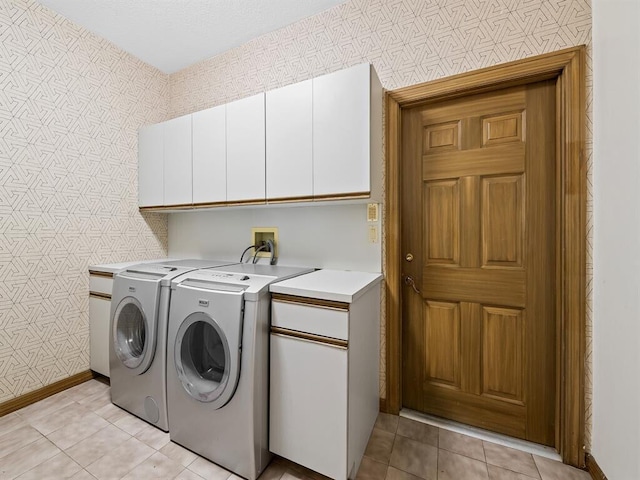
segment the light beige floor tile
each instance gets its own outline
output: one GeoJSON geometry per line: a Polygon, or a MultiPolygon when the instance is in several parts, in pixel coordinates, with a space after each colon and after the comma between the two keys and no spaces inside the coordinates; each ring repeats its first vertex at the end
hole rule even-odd
{"type": "Polygon", "coordinates": [[[439,450],[438,455],[438,480],[489,480],[486,463],[468,457],[444,450],[439,450]]]}
{"type": "Polygon", "coordinates": [[[406,418],[400,417],[398,423],[396,434],[424,443],[437,447],[438,445],[438,434],[439,428],[419,422],[406,418]]]}
{"type": "Polygon", "coordinates": [[[193,472],[187,468],[186,468],[177,476],[176,476],[174,480],[206,480],[200,476],[193,472]]]}
{"type": "Polygon", "coordinates": [[[374,428],[370,437],[365,451],[365,455],[379,462],[388,464],[391,454],[393,446],[395,435],[384,430],[374,428]]]}
{"type": "Polygon", "coordinates": [[[437,476],[437,462],[438,450],[436,447],[401,436],[397,436],[395,440],[390,460],[390,465],[404,471],[429,480],[436,480],[437,476]]]}
{"type": "Polygon", "coordinates": [[[110,424],[101,417],[94,413],[90,412],[69,423],[65,426],[55,431],[47,436],[58,448],[65,450],[101,430],[110,424]]]}
{"type": "MultiPolygon", "coordinates": [[[[313,480],[330,480],[329,478],[306,467],[287,460],[284,464],[286,468],[286,472],[295,477],[300,479],[313,480]]],[[[282,478],[284,480],[284,474],[282,478]]]]}
{"type": "Polygon", "coordinates": [[[46,438],[42,438],[37,441],[25,446],[6,457],[0,463],[0,479],[9,479],[14,478],[26,472],[58,454],[62,452],[46,438]]]}
{"type": "Polygon", "coordinates": [[[18,477],[18,480],[53,480],[70,478],[82,470],[82,467],[65,454],[61,452],[28,471],[18,477]]]}
{"type": "Polygon", "coordinates": [[[28,422],[31,423],[37,419],[50,416],[55,412],[73,403],[73,400],[68,397],[65,390],[38,402],[30,405],[15,412],[28,422]]]}
{"type": "Polygon", "coordinates": [[[17,412],[13,412],[2,417],[0,417],[0,436],[4,435],[17,429],[28,425],[28,422],[20,416],[17,412]]]}
{"type": "Polygon", "coordinates": [[[74,476],[70,477],[70,480],[96,480],[94,476],[93,476],[88,472],[83,469],[74,475],[74,476]]]}
{"type": "Polygon", "coordinates": [[[490,480],[533,480],[533,477],[530,477],[523,474],[518,473],[499,467],[492,465],[487,465],[490,480]]]}
{"type": "Polygon", "coordinates": [[[141,431],[144,427],[148,425],[146,422],[130,414],[113,423],[115,425],[130,435],[134,436],[141,431]]]}
{"type": "Polygon", "coordinates": [[[439,448],[463,455],[480,461],[485,462],[484,448],[481,440],[465,435],[441,429],[439,430],[439,448]]]}
{"type": "Polygon", "coordinates": [[[489,442],[483,441],[486,461],[487,463],[530,476],[539,480],[540,477],[532,455],[522,451],[506,447],[489,442]]]}
{"type": "Polygon", "coordinates": [[[380,463],[372,459],[367,457],[363,457],[361,464],[357,473],[356,480],[385,480],[387,474],[388,464],[380,463]]]}
{"type": "Polygon", "coordinates": [[[64,391],[68,397],[74,401],[79,402],[84,399],[99,392],[109,391],[109,387],[105,384],[96,380],[89,380],[89,381],[82,383],[64,391]]]}
{"type": "Polygon", "coordinates": [[[183,466],[160,453],[156,451],[151,457],[144,461],[128,473],[123,479],[124,480],[159,479],[172,479],[181,473],[184,468],[183,466]]]}
{"type": "Polygon", "coordinates": [[[275,458],[267,467],[260,476],[260,480],[280,480],[284,473],[285,473],[286,469],[285,465],[284,465],[275,458]]]}
{"type": "Polygon", "coordinates": [[[587,472],[564,464],[560,462],[538,456],[534,456],[534,460],[540,473],[542,480],[588,480],[592,477],[587,472]]]}
{"type": "Polygon", "coordinates": [[[98,409],[93,411],[97,414],[103,418],[111,423],[115,423],[120,420],[129,416],[130,414],[116,405],[110,403],[98,409]]]}
{"type": "Polygon", "coordinates": [[[108,426],[85,439],[81,442],[69,448],[66,452],[69,456],[82,466],[86,467],[97,460],[119,447],[132,437],[113,425],[108,426]]]}
{"type": "Polygon", "coordinates": [[[169,434],[151,425],[145,425],[135,436],[136,438],[155,449],[159,450],[169,443],[170,439],[169,434]]]}
{"type": "Polygon", "coordinates": [[[43,438],[42,434],[29,425],[28,424],[6,433],[1,432],[0,441],[0,458],[5,457],[25,446],[43,438]]]}
{"type": "Polygon", "coordinates": [[[85,406],[91,410],[95,411],[99,409],[108,404],[111,404],[111,397],[109,389],[95,393],[78,401],[78,403],[85,406]]]}
{"type": "Polygon", "coordinates": [[[288,469],[283,475],[280,480],[310,480],[310,478],[306,476],[302,473],[298,471],[290,469],[288,469]]]}
{"type": "Polygon", "coordinates": [[[72,422],[90,411],[85,407],[73,402],[44,417],[39,417],[33,420],[29,420],[32,426],[44,435],[48,435],[72,422]]]}
{"type": "Polygon", "coordinates": [[[86,470],[100,480],[115,479],[120,479],[129,472],[156,452],[153,449],[138,440],[134,438],[130,439],[86,467],[86,470]]]}
{"type": "Polygon", "coordinates": [[[385,480],[422,480],[421,478],[411,474],[403,471],[391,466],[389,466],[385,480]]]}
{"type": "Polygon", "coordinates": [[[196,460],[198,456],[192,452],[173,442],[170,442],[160,449],[160,452],[172,459],[176,461],[185,467],[187,467],[196,460]]]}
{"type": "Polygon", "coordinates": [[[231,475],[231,473],[219,466],[201,457],[199,457],[192,463],[188,467],[190,470],[208,480],[227,480],[231,475]]]}
{"type": "Polygon", "coordinates": [[[374,428],[376,428],[390,432],[395,434],[398,426],[399,417],[397,415],[393,415],[380,412],[376,420],[374,428]]]}

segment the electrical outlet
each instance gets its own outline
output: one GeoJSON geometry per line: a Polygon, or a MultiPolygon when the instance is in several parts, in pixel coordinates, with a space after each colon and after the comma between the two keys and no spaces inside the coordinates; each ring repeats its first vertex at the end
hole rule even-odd
{"type": "Polygon", "coordinates": [[[369,243],[378,243],[378,230],[377,225],[370,225],[368,228],[368,237],[369,243]]]}
{"type": "MultiPolygon", "coordinates": [[[[278,227],[253,227],[252,230],[252,245],[259,245],[268,240],[272,241],[274,245],[274,257],[278,257],[278,227]]],[[[256,255],[259,257],[265,257],[270,258],[272,253],[268,250],[268,246],[263,250],[259,251],[256,255]]]]}

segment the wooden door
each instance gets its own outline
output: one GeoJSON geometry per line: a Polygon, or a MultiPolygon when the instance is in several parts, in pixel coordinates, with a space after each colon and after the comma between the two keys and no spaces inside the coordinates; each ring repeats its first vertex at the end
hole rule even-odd
{"type": "Polygon", "coordinates": [[[403,110],[402,123],[402,252],[413,260],[403,259],[404,290],[403,295],[403,406],[546,445],[555,444],[556,350],[555,292],[556,276],[556,137],[555,80],[543,82],[403,110]]]}

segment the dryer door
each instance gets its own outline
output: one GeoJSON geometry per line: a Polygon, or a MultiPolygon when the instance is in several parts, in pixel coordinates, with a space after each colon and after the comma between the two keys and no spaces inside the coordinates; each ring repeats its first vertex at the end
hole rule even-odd
{"type": "Polygon", "coordinates": [[[112,333],[114,350],[119,360],[136,374],[142,374],[148,369],[153,359],[155,347],[155,333],[138,299],[129,296],[122,299],[116,308],[112,324],[112,333]]]}
{"type": "Polygon", "coordinates": [[[243,296],[241,292],[224,291],[226,292],[211,292],[207,300],[201,300],[207,307],[188,315],[181,323],[175,339],[174,350],[174,358],[176,370],[181,383],[187,394],[196,400],[211,404],[213,408],[221,408],[231,399],[236,389],[240,373],[243,296]]]}

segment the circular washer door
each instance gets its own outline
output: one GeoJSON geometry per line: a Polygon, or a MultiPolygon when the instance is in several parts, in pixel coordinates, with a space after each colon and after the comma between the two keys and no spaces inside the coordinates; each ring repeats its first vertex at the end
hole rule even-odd
{"type": "Polygon", "coordinates": [[[235,390],[239,374],[239,351],[230,351],[227,338],[217,323],[209,316],[202,312],[196,312],[188,316],[181,325],[177,333],[174,350],[175,363],[178,376],[185,391],[193,398],[201,402],[211,403],[214,408],[219,408],[225,405],[231,398],[235,390]]]}
{"type": "Polygon", "coordinates": [[[115,352],[121,363],[138,374],[144,373],[148,369],[154,354],[153,336],[150,330],[148,320],[139,301],[133,297],[125,297],[118,306],[115,312],[113,324],[113,343],[115,352]]]}

